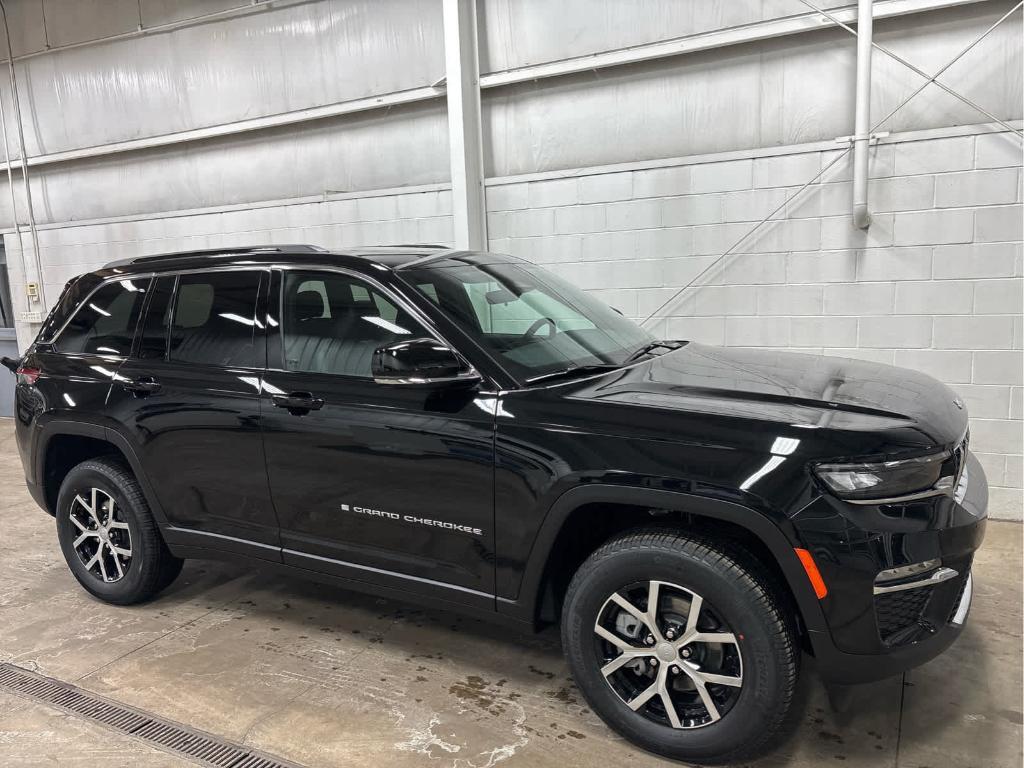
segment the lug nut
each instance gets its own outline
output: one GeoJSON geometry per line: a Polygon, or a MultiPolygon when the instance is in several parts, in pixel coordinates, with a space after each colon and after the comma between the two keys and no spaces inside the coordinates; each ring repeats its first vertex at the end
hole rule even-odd
{"type": "Polygon", "coordinates": [[[650,660],[650,666],[655,667],[658,665],[658,661],[655,657],[650,660]]]}
{"type": "Polygon", "coordinates": [[[680,654],[682,658],[690,658],[692,652],[689,648],[685,648],[681,650],[680,654]]]}
{"type": "Polygon", "coordinates": [[[645,641],[647,645],[653,645],[655,641],[654,636],[649,634],[646,638],[645,641]]]}
{"type": "Polygon", "coordinates": [[[666,632],[666,636],[668,640],[674,640],[676,637],[676,632],[674,628],[669,628],[666,632]]]}

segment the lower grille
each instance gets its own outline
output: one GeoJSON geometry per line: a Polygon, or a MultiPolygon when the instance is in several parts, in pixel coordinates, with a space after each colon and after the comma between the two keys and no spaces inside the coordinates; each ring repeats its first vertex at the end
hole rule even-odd
{"type": "Polygon", "coordinates": [[[917,633],[909,630],[916,630],[932,595],[933,587],[923,587],[876,595],[874,599],[877,624],[881,640],[887,645],[898,645],[917,633]]]}

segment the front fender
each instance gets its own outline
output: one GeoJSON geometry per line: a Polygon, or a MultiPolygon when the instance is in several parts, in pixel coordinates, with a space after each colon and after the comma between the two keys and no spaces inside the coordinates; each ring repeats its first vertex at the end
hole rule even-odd
{"type": "Polygon", "coordinates": [[[584,505],[597,503],[629,505],[680,512],[737,525],[747,530],[766,546],[774,558],[792,594],[805,626],[811,630],[827,632],[820,604],[794,549],[799,543],[794,532],[786,533],[775,523],[756,511],[736,503],[680,492],[612,485],[585,485],[567,490],[553,503],[544,519],[531,550],[517,596],[511,599],[498,597],[497,611],[523,621],[534,621],[543,577],[549,558],[556,555],[552,549],[558,535],[571,514],[584,505]]]}

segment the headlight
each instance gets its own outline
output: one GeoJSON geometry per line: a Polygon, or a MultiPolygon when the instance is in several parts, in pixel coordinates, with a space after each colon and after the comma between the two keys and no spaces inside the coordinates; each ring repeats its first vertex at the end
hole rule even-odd
{"type": "Polygon", "coordinates": [[[910,494],[932,490],[941,485],[944,463],[950,456],[949,451],[927,456],[887,462],[873,463],[826,464],[815,466],[815,473],[836,495],[848,499],[881,499],[905,496],[910,494]]]}

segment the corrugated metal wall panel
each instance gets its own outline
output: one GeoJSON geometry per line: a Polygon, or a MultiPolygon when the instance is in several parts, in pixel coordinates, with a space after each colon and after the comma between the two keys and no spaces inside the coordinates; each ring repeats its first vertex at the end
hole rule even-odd
{"type": "MultiPolygon", "coordinates": [[[[188,27],[176,31],[71,49],[24,60],[18,64],[21,100],[25,111],[27,151],[34,155],[192,129],[426,85],[444,75],[441,5],[430,0],[390,0],[386,2],[332,0],[275,9],[223,21],[188,27]]],[[[97,22],[78,39],[96,38],[103,29],[138,25],[137,0],[131,0],[132,13],[113,10],[93,14],[117,22],[97,22]]],[[[47,35],[67,37],[78,27],[78,12],[47,18],[47,35]]],[[[205,2],[188,15],[204,13],[205,2]]],[[[13,115],[7,114],[8,128],[14,130],[13,115]]],[[[10,102],[5,76],[3,97],[10,102]]]]}
{"type": "MultiPolygon", "coordinates": [[[[492,72],[681,37],[788,16],[806,14],[810,10],[798,0],[687,0],[681,2],[666,2],[662,0],[500,0],[483,0],[479,14],[481,72],[492,72]]],[[[840,0],[821,0],[814,4],[822,8],[844,7],[851,3],[840,0]]]]}
{"type": "MultiPolygon", "coordinates": [[[[305,127],[237,136],[189,145],[108,157],[36,170],[30,177],[37,220],[41,223],[79,220],[205,207],[448,181],[447,124],[442,104],[435,103],[340,119],[326,120],[305,127]]],[[[0,208],[9,225],[9,195],[3,182],[0,208]]],[[[21,184],[15,186],[20,212],[24,214],[21,184]]]]}
{"type": "MultiPolygon", "coordinates": [[[[843,30],[824,31],[560,79],[519,85],[485,92],[484,111],[487,175],[498,176],[657,158],[827,140],[852,133],[855,39],[843,30]]],[[[1007,10],[1001,3],[889,20],[876,25],[878,41],[925,69],[937,70],[1007,10]]],[[[966,93],[999,116],[1015,119],[1022,115],[1022,54],[1019,25],[1005,24],[943,76],[943,82],[966,93]]],[[[883,128],[898,131],[973,123],[985,120],[977,112],[932,85],[883,128]]],[[[879,119],[923,83],[922,78],[879,52],[874,56],[873,113],[879,119]]]]}

